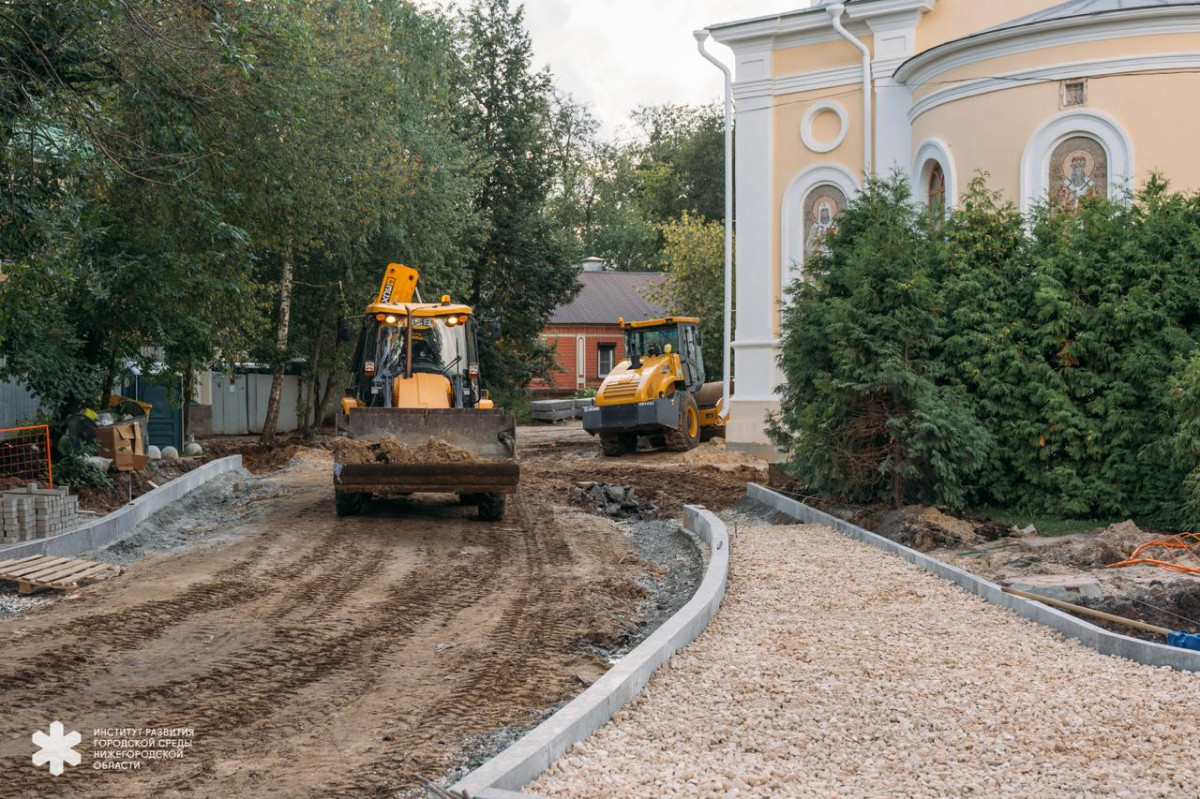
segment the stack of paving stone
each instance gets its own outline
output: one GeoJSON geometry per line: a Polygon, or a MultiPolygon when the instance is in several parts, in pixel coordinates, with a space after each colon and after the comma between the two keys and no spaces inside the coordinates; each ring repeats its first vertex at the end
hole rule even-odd
{"type": "Polygon", "coordinates": [[[78,497],[70,495],[67,488],[49,489],[39,489],[34,483],[25,488],[7,491],[0,495],[0,545],[9,544],[55,536],[76,529],[78,522],[78,497]]]}

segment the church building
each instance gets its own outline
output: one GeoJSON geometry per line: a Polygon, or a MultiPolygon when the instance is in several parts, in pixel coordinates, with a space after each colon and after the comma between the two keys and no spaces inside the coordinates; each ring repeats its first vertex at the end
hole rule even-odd
{"type": "Polygon", "coordinates": [[[1068,204],[1084,196],[1116,196],[1141,186],[1153,172],[1161,172],[1177,190],[1200,190],[1200,159],[1195,146],[1200,117],[1200,2],[1165,0],[852,0],[823,3],[766,17],[716,24],[707,29],[714,40],[733,49],[736,122],[736,265],[735,390],[730,404],[729,445],[745,449],[765,448],[764,415],[777,406],[779,322],[785,287],[804,275],[805,264],[867,176],[901,171],[910,178],[916,198],[935,216],[954,206],[974,176],[981,173],[1024,211],[1052,196],[1068,204]]]}

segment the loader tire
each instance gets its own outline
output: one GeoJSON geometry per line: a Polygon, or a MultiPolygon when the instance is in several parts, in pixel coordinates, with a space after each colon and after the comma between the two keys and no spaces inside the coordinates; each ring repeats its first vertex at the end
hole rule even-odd
{"type": "Polygon", "coordinates": [[[665,431],[666,448],[672,451],[682,452],[692,450],[700,441],[700,417],[698,407],[693,397],[688,393],[681,391],[677,393],[678,400],[679,419],[677,428],[665,431]]]}
{"type": "Polygon", "coordinates": [[[363,509],[367,495],[362,493],[339,492],[335,492],[335,506],[336,514],[340,517],[359,515],[363,509]]]}
{"type": "Polygon", "coordinates": [[[636,451],[637,445],[637,435],[633,433],[600,433],[599,437],[602,453],[608,457],[618,457],[636,451]]]}
{"type": "Polygon", "coordinates": [[[480,520],[493,522],[502,520],[505,512],[506,498],[505,494],[493,493],[478,494],[478,513],[480,520]]]}

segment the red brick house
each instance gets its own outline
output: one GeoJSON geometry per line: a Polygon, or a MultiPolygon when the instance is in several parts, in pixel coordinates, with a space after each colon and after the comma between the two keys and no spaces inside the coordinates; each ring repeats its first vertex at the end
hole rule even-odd
{"type": "Polygon", "coordinates": [[[625,357],[624,335],[617,323],[618,318],[637,320],[667,316],[666,309],[645,297],[664,281],[663,273],[602,271],[602,261],[588,258],[579,279],[583,287],[573,301],[556,309],[542,336],[555,349],[558,371],[553,372],[551,385],[539,379],[529,386],[536,392],[547,394],[570,394],[585,388],[597,388],[611,369],[625,357]]]}

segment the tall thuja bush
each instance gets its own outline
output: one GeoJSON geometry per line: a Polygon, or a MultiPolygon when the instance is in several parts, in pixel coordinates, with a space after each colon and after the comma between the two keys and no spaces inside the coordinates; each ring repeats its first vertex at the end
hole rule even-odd
{"type": "Polygon", "coordinates": [[[1172,428],[1159,451],[1167,464],[1165,477],[1177,479],[1180,487],[1178,502],[1164,516],[1171,519],[1171,524],[1177,528],[1195,531],[1200,530],[1200,351],[1188,359],[1178,361],[1176,373],[1167,384],[1172,428]]]}
{"type": "Polygon", "coordinates": [[[769,420],[772,439],[790,450],[794,474],[817,490],[857,500],[887,500],[896,505],[917,501],[960,507],[989,449],[989,435],[971,412],[963,391],[947,382],[939,346],[946,334],[946,319],[939,306],[935,247],[924,214],[913,204],[906,180],[895,178],[872,181],[841,216],[826,253],[811,261],[808,278],[792,287],[792,303],[784,310],[781,366],[787,381],[781,388],[781,411],[769,420]]]}
{"type": "Polygon", "coordinates": [[[1166,183],[1155,177],[1131,202],[1089,201],[1073,214],[1049,207],[1036,212],[1032,221],[1032,268],[1036,289],[1024,320],[1037,366],[1047,366],[1061,382],[1071,407],[1054,409],[1031,419],[1041,425],[1039,473],[1031,475],[1031,495],[1044,507],[1078,514],[1135,515],[1147,523],[1177,524],[1181,482],[1187,471],[1163,442],[1177,424],[1167,386],[1179,363],[1194,351],[1200,322],[1200,199],[1169,193],[1166,183]]]}
{"type": "MultiPolygon", "coordinates": [[[[1060,372],[1043,355],[1028,320],[1040,285],[1031,264],[1032,255],[1024,218],[1012,204],[986,187],[984,176],[976,177],[942,228],[937,261],[940,303],[945,315],[945,337],[940,346],[940,356],[951,379],[968,395],[972,410],[993,437],[994,449],[979,477],[975,500],[1005,506],[1028,504],[1031,495],[1063,511],[1060,500],[1084,495],[1070,466],[1070,451],[1080,443],[1072,436],[1085,422],[1072,400],[1060,372]]],[[[1077,502],[1066,509],[1085,513],[1088,507],[1077,502]]]]}

